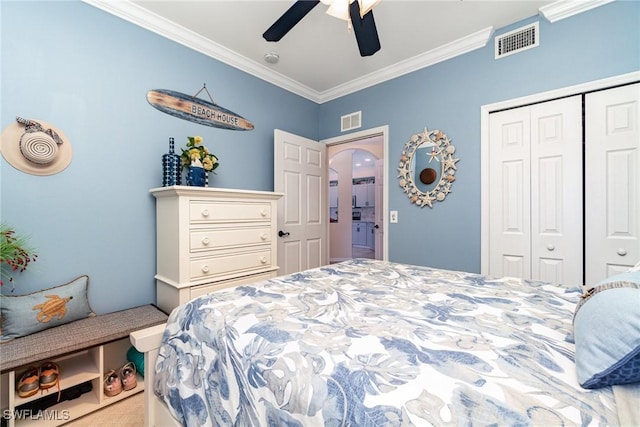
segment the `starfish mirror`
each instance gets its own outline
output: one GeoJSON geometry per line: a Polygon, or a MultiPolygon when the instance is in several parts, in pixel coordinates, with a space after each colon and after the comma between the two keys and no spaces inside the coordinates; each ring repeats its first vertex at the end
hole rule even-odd
{"type": "Polygon", "coordinates": [[[453,157],[455,147],[447,136],[439,130],[429,130],[425,128],[423,132],[412,135],[402,150],[398,171],[399,184],[412,202],[421,207],[428,206],[433,208],[433,202],[442,202],[451,191],[452,184],[455,180],[456,165],[459,159],[453,157]]]}

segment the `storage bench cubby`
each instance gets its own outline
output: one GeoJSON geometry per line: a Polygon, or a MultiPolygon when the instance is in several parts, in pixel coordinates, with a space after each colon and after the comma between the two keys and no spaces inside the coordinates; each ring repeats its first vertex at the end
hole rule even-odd
{"type": "Polygon", "coordinates": [[[131,346],[129,336],[131,332],[166,322],[167,315],[151,304],[113,313],[86,318],[0,344],[0,403],[2,424],[9,427],[30,425],[45,426],[58,426],[144,390],[144,381],[139,374],[136,388],[111,397],[103,394],[103,381],[105,373],[112,369],[117,369],[127,363],[127,352],[131,346]],[[60,390],[69,394],[82,388],[85,392],[70,400],[61,401],[41,411],[31,408],[40,406],[38,400],[57,397],[58,387],[40,391],[31,397],[21,398],[16,391],[16,381],[29,366],[38,366],[47,361],[53,361],[60,366],[60,390]]]}

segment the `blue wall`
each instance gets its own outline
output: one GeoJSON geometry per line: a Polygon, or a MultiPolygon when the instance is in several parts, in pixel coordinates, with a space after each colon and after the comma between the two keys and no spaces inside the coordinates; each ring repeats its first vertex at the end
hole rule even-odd
{"type": "Polygon", "coordinates": [[[540,24],[540,47],[495,61],[493,39],[483,48],[321,105],[320,118],[321,139],[339,135],[339,117],[361,109],[364,129],[389,124],[389,176],[385,183],[389,186],[389,210],[398,210],[399,224],[389,224],[389,260],[475,272],[480,272],[481,197],[480,192],[480,107],[487,104],[640,70],[640,2],[621,1],[612,3],[552,24],[537,16],[498,30],[494,34],[499,35],[537,20],[540,24]],[[436,203],[433,208],[421,208],[411,203],[396,179],[401,150],[411,135],[421,131],[426,127],[444,131],[452,140],[459,160],[452,190],[443,203],[436,203]]]}
{"type": "Polygon", "coordinates": [[[221,165],[212,177],[213,186],[273,191],[273,129],[278,128],[314,139],[318,138],[317,104],[78,1],[20,2],[0,1],[2,26],[1,129],[13,122],[16,116],[44,120],[57,126],[67,135],[73,147],[73,161],[64,172],[50,176],[34,176],[16,170],[1,158],[1,219],[29,236],[40,257],[27,272],[16,276],[18,294],[66,282],[81,274],[90,275],[90,301],[95,312],[108,312],[155,301],[155,201],[148,190],[162,185],[161,155],[168,151],[168,137],[174,137],[178,146],[184,146],[187,136],[202,135],[206,146],[220,158],[221,165]],[[215,101],[253,121],[255,131],[237,132],[207,127],[178,119],[155,110],[145,101],[148,89],[162,88],[195,94],[205,82],[215,101]]]}
{"type": "MultiPolygon", "coordinates": [[[[0,218],[30,236],[40,257],[31,270],[16,277],[19,294],[61,283],[85,273],[91,277],[90,301],[96,312],[103,313],[155,301],[155,203],[147,190],[161,185],[161,155],[168,151],[168,137],[174,137],[180,146],[191,135],[202,135],[207,146],[220,157],[221,165],[213,179],[213,186],[272,191],[273,131],[275,127],[316,140],[336,136],[341,115],[362,109],[364,129],[389,124],[391,173],[388,179],[390,208],[399,211],[400,223],[389,226],[390,260],[479,272],[480,256],[480,105],[640,69],[640,3],[619,1],[550,25],[541,18],[541,47],[495,62],[491,46],[339,99],[321,106],[78,1],[16,2],[0,1],[1,27],[0,127],[5,128],[18,116],[51,122],[66,133],[75,150],[72,164],[61,174],[39,177],[21,173],[0,159],[0,218]],[[407,138],[425,127],[441,129],[453,139],[460,161],[452,194],[433,209],[412,206],[397,184],[394,165],[407,138]],[[146,104],[146,91],[160,87],[195,94],[205,81],[216,102],[250,119],[257,128],[250,132],[234,132],[200,126],[161,113],[146,104]]],[[[500,34],[530,21],[499,30],[500,34]]]]}

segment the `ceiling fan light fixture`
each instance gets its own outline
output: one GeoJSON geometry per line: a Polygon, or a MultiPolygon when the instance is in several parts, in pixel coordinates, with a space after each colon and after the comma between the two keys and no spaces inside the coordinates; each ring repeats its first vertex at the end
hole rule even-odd
{"type": "Polygon", "coordinates": [[[358,0],[360,8],[360,16],[363,17],[377,5],[381,0],[358,0]]]}
{"type": "Polygon", "coordinates": [[[348,21],[350,20],[349,9],[349,5],[351,2],[351,0],[333,0],[330,5],[326,12],[329,15],[342,20],[348,21]]]}

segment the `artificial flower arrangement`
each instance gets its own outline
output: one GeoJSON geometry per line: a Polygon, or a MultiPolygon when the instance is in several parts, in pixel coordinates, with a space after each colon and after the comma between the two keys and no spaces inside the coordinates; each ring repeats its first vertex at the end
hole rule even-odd
{"type": "Polygon", "coordinates": [[[34,252],[34,250],[27,245],[28,239],[23,236],[17,236],[15,230],[4,224],[0,224],[0,285],[3,285],[5,280],[12,283],[12,293],[15,287],[12,272],[24,272],[31,262],[35,262],[38,256],[34,252]],[[10,271],[6,272],[7,268],[2,264],[8,264],[10,271]]]}
{"type": "Polygon", "coordinates": [[[203,138],[200,136],[188,137],[187,149],[182,149],[181,159],[183,167],[187,168],[192,165],[203,167],[206,172],[211,172],[218,168],[219,164],[219,160],[215,155],[211,154],[207,148],[202,144],[203,138]]]}

